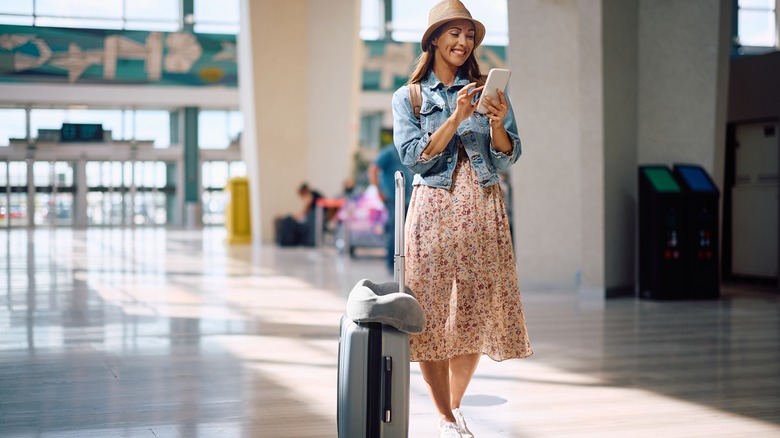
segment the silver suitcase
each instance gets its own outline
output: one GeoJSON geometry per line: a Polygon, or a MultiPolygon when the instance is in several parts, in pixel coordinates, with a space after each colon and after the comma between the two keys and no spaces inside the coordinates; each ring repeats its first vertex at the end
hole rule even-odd
{"type": "MultiPolygon", "coordinates": [[[[345,315],[341,318],[339,340],[337,425],[339,438],[407,438],[409,426],[409,335],[391,326],[379,323],[356,323],[345,315]]],[[[405,182],[402,174],[398,171],[395,176],[396,187],[395,262],[395,281],[404,286],[404,264],[403,235],[405,214],[404,189],[405,182]]]]}

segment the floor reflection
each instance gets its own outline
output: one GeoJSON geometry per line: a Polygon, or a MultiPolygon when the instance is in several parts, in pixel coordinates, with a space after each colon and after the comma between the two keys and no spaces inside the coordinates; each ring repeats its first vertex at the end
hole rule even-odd
{"type": "MultiPolygon", "coordinates": [[[[337,328],[349,289],[362,278],[389,281],[381,257],[352,259],[329,248],[319,249],[225,246],[223,228],[188,231],[152,228],[98,229],[16,229],[0,232],[0,435],[4,437],[54,436],[247,437],[335,437],[337,328]]],[[[726,286],[722,300],[702,302],[659,302],[628,299],[594,300],[570,291],[522,291],[534,353],[528,360],[499,363],[483,360],[463,404],[473,431],[481,436],[767,436],[780,434],[780,295],[762,292],[754,293],[726,286]]],[[[412,365],[410,436],[436,436],[435,417],[416,363],[412,365]]]]}

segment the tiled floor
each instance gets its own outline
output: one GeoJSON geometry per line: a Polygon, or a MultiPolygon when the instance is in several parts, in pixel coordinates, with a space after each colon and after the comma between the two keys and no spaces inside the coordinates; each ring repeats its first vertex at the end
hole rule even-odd
{"type": "MultiPolygon", "coordinates": [[[[328,248],[318,250],[224,245],[224,230],[217,228],[200,231],[174,231],[162,229],[22,230],[0,231],[0,437],[335,437],[337,336],[347,292],[361,277],[389,281],[379,258],[349,259],[328,248]]],[[[780,294],[724,287],[722,300],[701,302],[661,302],[627,299],[605,301],[581,298],[574,292],[522,290],[534,357],[499,363],[484,359],[462,406],[477,437],[780,437],[780,294]]],[[[435,417],[416,364],[412,364],[410,437],[436,437],[435,417]]]]}

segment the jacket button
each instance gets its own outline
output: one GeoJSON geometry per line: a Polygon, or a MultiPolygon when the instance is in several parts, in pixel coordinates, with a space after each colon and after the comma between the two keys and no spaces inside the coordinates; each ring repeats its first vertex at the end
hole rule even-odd
{"type": "Polygon", "coordinates": [[[447,160],[448,164],[450,162],[452,162],[452,157],[448,157],[447,160]]]}

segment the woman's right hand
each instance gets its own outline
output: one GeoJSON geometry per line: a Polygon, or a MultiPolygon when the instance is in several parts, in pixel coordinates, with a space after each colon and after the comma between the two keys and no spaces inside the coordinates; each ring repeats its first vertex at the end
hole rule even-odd
{"type": "Polygon", "coordinates": [[[474,96],[482,90],[485,86],[475,87],[476,83],[472,82],[462,88],[458,93],[457,102],[457,106],[453,114],[458,125],[467,119],[473,114],[477,107],[478,102],[474,102],[474,96]]]}

